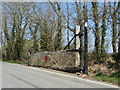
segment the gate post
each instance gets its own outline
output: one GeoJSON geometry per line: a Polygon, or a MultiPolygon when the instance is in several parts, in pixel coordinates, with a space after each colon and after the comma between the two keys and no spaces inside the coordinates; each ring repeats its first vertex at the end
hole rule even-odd
{"type": "MultiPolygon", "coordinates": [[[[76,57],[75,66],[78,67],[79,67],[80,63],[80,56],[79,52],[76,52],[76,57]]],[[[80,49],[80,40],[79,36],[80,35],[76,36],[76,49],[80,49]]],[[[75,34],[79,34],[80,30],[80,26],[76,25],[76,30],[75,34]]]]}
{"type": "Polygon", "coordinates": [[[85,23],[84,31],[85,29],[84,34],[84,72],[83,70],[84,74],[88,74],[88,35],[87,31],[88,33],[87,27],[87,23],[85,23]]]}

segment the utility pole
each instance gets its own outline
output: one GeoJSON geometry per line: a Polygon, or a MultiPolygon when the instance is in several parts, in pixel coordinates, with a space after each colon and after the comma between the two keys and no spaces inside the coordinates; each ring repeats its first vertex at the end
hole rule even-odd
{"type": "Polygon", "coordinates": [[[87,27],[87,23],[85,23],[84,32],[84,72],[83,70],[84,74],[88,74],[88,35],[87,30],[88,32],[87,27]]]}

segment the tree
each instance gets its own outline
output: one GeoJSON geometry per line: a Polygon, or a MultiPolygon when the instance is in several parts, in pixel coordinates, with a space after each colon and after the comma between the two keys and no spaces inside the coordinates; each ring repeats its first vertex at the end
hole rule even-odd
{"type": "Polygon", "coordinates": [[[7,53],[7,59],[12,60],[10,59],[21,60],[22,58],[22,57],[24,50],[23,51],[24,43],[24,38],[25,32],[28,22],[28,16],[27,16],[29,12],[29,8],[28,5],[27,7],[28,3],[4,3],[5,6],[3,8],[3,12],[5,12],[7,17],[5,19],[5,23],[2,25],[6,26],[3,28],[5,36],[5,39],[7,39],[7,47],[9,48],[6,48],[6,51],[10,53],[7,53]],[[9,26],[9,30],[8,28],[9,26]]]}
{"type": "Polygon", "coordinates": [[[59,2],[55,2],[55,5],[53,3],[49,1],[49,2],[51,5],[53,9],[57,15],[58,19],[57,24],[58,22],[57,31],[58,31],[55,37],[55,41],[57,42],[54,42],[55,44],[54,48],[55,46],[55,51],[61,50],[62,48],[62,22],[61,11],[61,7],[59,2]],[[55,6],[56,5],[57,5],[57,9],[55,6]]]}
{"type": "Polygon", "coordinates": [[[33,40],[33,51],[34,53],[39,51],[38,47],[37,34],[38,28],[38,24],[36,23],[34,27],[34,31],[32,28],[32,24],[30,22],[29,27],[29,29],[31,33],[33,40]]]}
{"type": "Polygon", "coordinates": [[[105,59],[105,46],[104,48],[105,42],[106,30],[107,30],[106,21],[106,12],[107,14],[106,2],[104,2],[104,6],[102,16],[102,24],[101,29],[102,27],[102,31],[101,34],[102,32],[101,41],[101,56],[103,57],[101,57],[104,61],[105,59]]]}
{"type": "Polygon", "coordinates": [[[118,36],[119,38],[118,37],[119,41],[118,46],[118,52],[120,56],[120,24],[119,26],[118,36]]]}
{"type": "Polygon", "coordinates": [[[95,25],[95,32],[94,30],[95,38],[95,46],[94,44],[95,48],[96,58],[98,61],[100,58],[100,34],[99,27],[99,23],[98,10],[97,2],[92,2],[92,6],[93,18],[95,25]]]}
{"type": "MultiPolygon", "coordinates": [[[[33,12],[32,16],[31,14],[29,15],[30,17],[31,22],[33,22],[35,23],[32,23],[33,25],[32,27],[31,25],[31,29],[35,24],[37,24],[36,28],[38,29],[35,30],[31,30],[32,33],[33,32],[37,30],[39,32],[37,32],[33,34],[31,33],[31,35],[35,37],[39,37],[38,39],[40,43],[40,49],[38,48],[40,51],[52,51],[53,49],[53,37],[54,33],[53,31],[54,23],[55,23],[52,17],[53,13],[52,14],[51,8],[50,8],[48,3],[32,3],[32,10],[33,12]],[[42,5],[42,4],[48,7],[44,8],[47,10],[43,10],[42,5]],[[40,12],[42,13],[38,13],[38,11],[40,12]],[[36,36],[33,35],[35,34],[36,36]]],[[[34,46],[36,41],[34,38],[33,43],[34,41],[33,47],[37,47],[38,46],[34,46]]]]}
{"type": "Polygon", "coordinates": [[[6,51],[7,55],[7,58],[5,59],[10,59],[11,57],[10,58],[11,48],[10,37],[8,33],[8,29],[7,20],[7,15],[4,20],[5,20],[4,23],[4,31],[5,37],[7,41],[6,51]]]}
{"type": "MultiPolygon", "coordinates": [[[[69,15],[70,17],[69,11],[69,7],[68,2],[66,2],[67,12],[67,43],[69,43],[69,32],[70,34],[68,27],[69,29],[69,24],[71,23],[69,23],[70,21],[69,15]]],[[[70,43],[68,46],[68,49],[70,49],[70,43]]]]}
{"type": "Polygon", "coordinates": [[[23,51],[24,43],[24,37],[26,28],[28,24],[28,19],[29,7],[27,7],[27,4],[29,3],[17,3],[15,4],[16,8],[16,15],[17,19],[16,17],[17,22],[16,29],[16,36],[15,49],[16,53],[15,51],[16,55],[16,59],[21,60],[22,60],[22,58],[24,50],[23,51]],[[27,12],[26,10],[27,8],[27,12]]]}
{"type": "Polygon", "coordinates": [[[118,4],[116,2],[113,3],[113,5],[111,3],[109,3],[109,11],[112,21],[111,23],[112,23],[112,48],[113,48],[113,53],[116,53],[117,52],[117,48],[116,48],[116,40],[117,40],[117,15],[118,15],[118,9],[120,7],[120,2],[118,4]],[[116,6],[116,4],[118,5],[116,6]],[[113,7],[112,6],[113,6],[113,7]]]}

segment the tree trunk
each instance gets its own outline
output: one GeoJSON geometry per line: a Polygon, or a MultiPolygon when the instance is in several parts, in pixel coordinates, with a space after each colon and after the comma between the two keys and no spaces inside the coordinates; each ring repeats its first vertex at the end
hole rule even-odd
{"type": "Polygon", "coordinates": [[[7,41],[6,51],[7,57],[6,59],[9,60],[11,59],[11,55],[10,57],[11,51],[11,47],[10,43],[11,45],[10,41],[10,37],[8,31],[7,20],[7,16],[5,17],[4,26],[4,31],[5,37],[7,41]]]}
{"type": "Polygon", "coordinates": [[[62,26],[61,13],[61,8],[59,2],[57,2],[58,10],[58,35],[57,33],[58,37],[58,40],[57,45],[58,43],[57,48],[57,50],[61,50],[62,46],[62,33],[61,29],[62,31],[62,26]]]}
{"type": "MultiPolygon", "coordinates": [[[[67,28],[69,28],[69,7],[68,2],[66,2],[67,8],[67,28]]],[[[67,43],[69,43],[69,29],[67,29],[67,43]]],[[[68,49],[70,49],[70,43],[68,46],[68,49]]]]}
{"type": "Polygon", "coordinates": [[[102,18],[102,31],[101,44],[101,57],[102,55],[101,59],[104,60],[105,60],[105,46],[104,48],[105,43],[106,29],[107,25],[106,27],[106,2],[104,2],[104,6],[102,18]]]}
{"type": "Polygon", "coordinates": [[[116,53],[117,51],[117,47],[116,49],[117,45],[116,47],[117,43],[116,44],[117,36],[117,12],[118,14],[119,2],[117,8],[116,6],[116,2],[112,3],[114,4],[114,7],[112,9],[112,5],[109,4],[110,7],[110,13],[112,20],[112,43],[113,53],[116,53]],[[113,9],[113,12],[111,12],[112,11],[113,9]]]}
{"type": "Polygon", "coordinates": [[[100,58],[100,36],[99,28],[99,24],[98,20],[99,22],[98,17],[99,19],[98,14],[98,9],[97,2],[92,2],[93,15],[95,26],[95,46],[94,44],[95,48],[96,58],[98,61],[100,58]]]}
{"type": "Polygon", "coordinates": [[[57,33],[55,37],[54,48],[55,46],[55,51],[57,51],[62,49],[62,22],[61,11],[61,7],[59,2],[56,2],[57,6],[57,9],[56,6],[51,2],[49,2],[51,5],[53,9],[57,15],[58,19],[58,24],[57,22],[58,26],[57,29],[57,33]]]}

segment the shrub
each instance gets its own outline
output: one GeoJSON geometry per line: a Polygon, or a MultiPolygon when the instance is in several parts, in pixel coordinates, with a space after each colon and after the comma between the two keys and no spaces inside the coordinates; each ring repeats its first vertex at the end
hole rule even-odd
{"type": "Polygon", "coordinates": [[[96,75],[97,76],[103,76],[103,73],[100,71],[98,71],[96,75]]]}
{"type": "Polygon", "coordinates": [[[113,77],[120,77],[120,71],[114,73],[110,76],[113,77]]]}
{"type": "Polygon", "coordinates": [[[117,53],[113,53],[112,56],[114,61],[115,60],[117,62],[119,62],[120,61],[120,57],[118,51],[117,53]]]}

